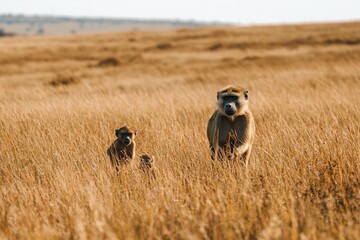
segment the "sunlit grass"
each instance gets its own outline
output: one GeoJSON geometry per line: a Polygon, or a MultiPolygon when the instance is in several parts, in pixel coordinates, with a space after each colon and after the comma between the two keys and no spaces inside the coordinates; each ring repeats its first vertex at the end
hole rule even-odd
{"type": "Polygon", "coordinates": [[[360,127],[358,123],[360,118],[360,45],[346,43],[346,39],[360,39],[359,23],[354,24],[275,27],[183,30],[158,32],[136,32],[73,37],[0,39],[0,62],[0,201],[0,238],[23,238],[46,239],[59,238],[128,239],[355,239],[360,237],[360,127]],[[206,134],[207,122],[215,107],[216,91],[230,82],[248,88],[257,130],[254,151],[247,169],[242,163],[223,163],[211,161],[206,134]],[[125,124],[138,128],[136,159],[117,176],[106,154],[106,150],[115,138],[114,129],[125,124]],[[152,178],[138,169],[139,155],[144,152],[156,156],[156,178],[152,178]],[[98,62],[109,57],[115,57],[120,62],[115,66],[98,67],[98,62]],[[52,83],[59,76],[66,76],[74,81],[52,83]],[[172,48],[160,49],[155,47],[167,42],[172,48]],[[208,48],[220,43],[217,49],[208,48]]]}

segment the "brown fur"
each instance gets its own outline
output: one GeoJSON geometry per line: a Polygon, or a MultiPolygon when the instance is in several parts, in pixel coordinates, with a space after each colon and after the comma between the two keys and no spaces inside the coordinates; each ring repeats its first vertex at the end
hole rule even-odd
{"type": "Polygon", "coordinates": [[[217,92],[220,93],[239,93],[239,94],[245,91],[246,90],[242,88],[237,86],[228,86],[226,87],[225,87],[217,92]]]}
{"type": "Polygon", "coordinates": [[[219,158],[219,159],[228,158],[228,159],[239,158],[248,162],[251,154],[255,133],[255,125],[253,117],[248,105],[248,91],[247,91],[240,87],[234,86],[229,86],[217,92],[218,104],[218,109],[213,114],[209,120],[207,130],[207,134],[210,145],[210,148],[212,152],[212,159],[219,158]],[[225,113],[222,99],[225,96],[237,96],[238,98],[237,102],[238,106],[234,115],[229,116],[225,113]]]}
{"type": "Polygon", "coordinates": [[[107,154],[110,158],[112,165],[115,166],[117,171],[119,170],[119,165],[124,165],[130,162],[135,156],[136,143],[135,143],[134,139],[136,135],[137,131],[135,128],[129,127],[126,125],[114,131],[117,138],[111,145],[107,150],[107,154]],[[124,143],[122,139],[127,136],[130,141],[129,144],[124,143]]]}
{"type": "Polygon", "coordinates": [[[141,155],[140,156],[140,162],[139,169],[145,173],[146,173],[151,177],[156,177],[155,168],[154,163],[155,165],[155,158],[153,155],[143,154],[141,155]]]}
{"type": "Polygon", "coordinates": [[[140,154],[140,163],[139,167],[140,169],[145,171],[151,169],[155,168],[154,167],[155,161],[155,157],[151,155],[146,154],[142,154],[141,156],[140,154]]]}

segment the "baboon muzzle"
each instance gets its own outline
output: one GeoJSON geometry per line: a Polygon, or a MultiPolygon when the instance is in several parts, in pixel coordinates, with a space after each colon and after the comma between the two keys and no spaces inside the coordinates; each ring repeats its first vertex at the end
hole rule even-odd
{"type": "Polygon", "coordinates": [[[226,115],[231,116],[235,114],[236,112],[236,106],[235,108],[234,104],[233,104],[227,103],[229,104],[226,104],[224,108],[225,112],[226,115]]]}
{"type": "Polygon", "coordinates": [[[129,138],[125,138],[123,141],[123,143],[127,145],[130,144],[131,140],[129,138]]]}

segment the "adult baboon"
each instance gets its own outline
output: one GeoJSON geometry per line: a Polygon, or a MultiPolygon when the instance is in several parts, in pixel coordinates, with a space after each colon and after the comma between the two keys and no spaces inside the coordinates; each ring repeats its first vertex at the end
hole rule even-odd
{"type": "Polygon", "coordinates": [[[252,113],[249,108],[249,92],[242,88],[235,86],[228,86],[217,92],[217,109],[213,114],[209,120],[207,130],[207,134],[213,159],[219,158],[220,160],[225,158],[230,159],[239,158],[248,162],[251,152],[255,134],[255,125],[252,113]]]}

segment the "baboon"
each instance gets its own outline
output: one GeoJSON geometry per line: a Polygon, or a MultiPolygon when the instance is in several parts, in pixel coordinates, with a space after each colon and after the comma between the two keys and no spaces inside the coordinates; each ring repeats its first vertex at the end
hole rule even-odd
{"type": "Polygon", "coordinates": [[[155,158],[154,156],[146,154],[141,154],[140,157],[140,163],[139,168],[144,171],[146,171],[154,168],[155,158]]]}
{"type": "Polygon", "coordinates": [[[149,177],[150,176],[154,178],[156,177],[154,165],[155,161],[155,157],[153,155],[143,154],[141,155],[140,156],[140,162],[139,169],[145,173],[147,173],[149,177]]]}
{"type": "Polygon", "coordinates": [[[117,173],[119,170],[119,166],[122,165],[129,163],[135,156],[135,152],[136,144],[134,140],[137,133],[137,131],[135,128],[129,127],[125,125],[125,126],[115,130],[115,136],[118,138],[111,145],[107,150],[107,154],[110,158],[112,165],[116,167],[117,173]]]}
{"type": "Polygon", "coordinates": [[[249,108],[249,94],[247,90],[237,86],[228,86],[217,92],[217,109],[208,121],[207,134],[213,159],[217,159],[221,160],[225,158],[229,159],[242,159],[247,163],[251,154],[255,133],[255,124],[252,113],[249,108]]]}

